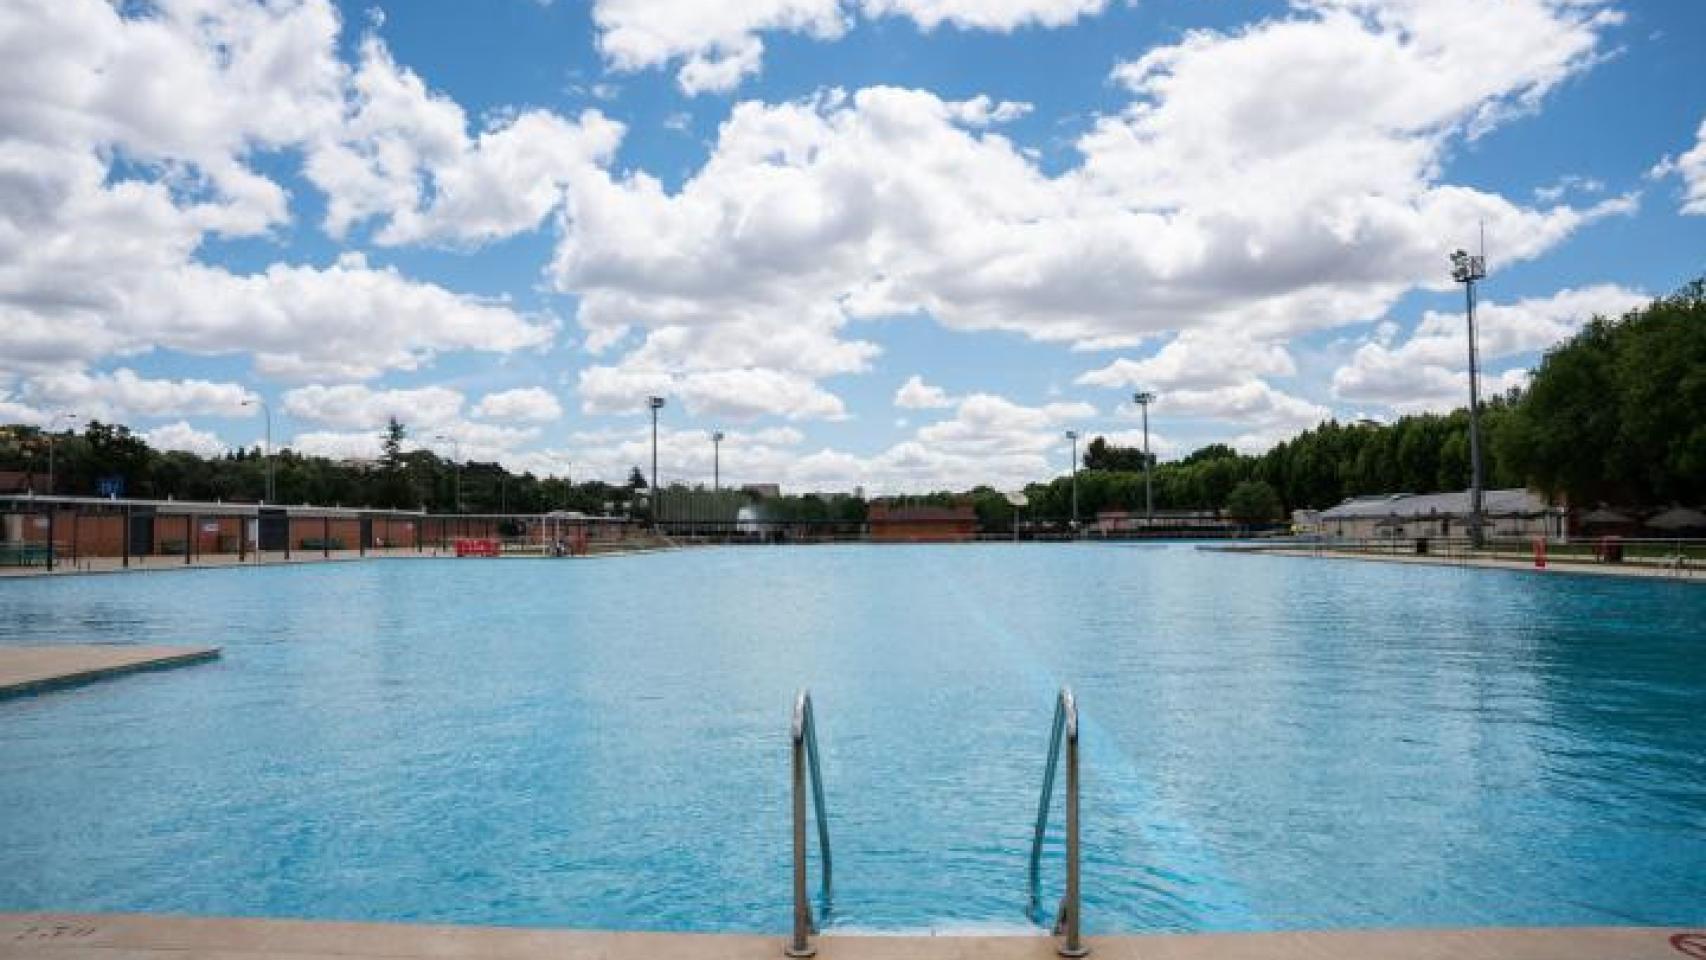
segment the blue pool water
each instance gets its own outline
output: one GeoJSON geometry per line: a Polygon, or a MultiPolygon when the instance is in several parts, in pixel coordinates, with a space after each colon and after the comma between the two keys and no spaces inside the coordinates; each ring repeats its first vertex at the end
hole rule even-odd
{"type": "MultiPolygon", "coordinates": [[[[1083,709],[1086,925],[1093,933],[1494,924],[1706,923],[1706,590],[1693,585],[1216,554],[1181,546],[736,547],[581,562],[420,560],[0,583],[0,642],[222,643],[222,661],[0,703],[0,911],[48,908],[681,930],[784,930],[789,919],[786,721],[793,689],[809,683],[817,704],[837,874],[832,929],[1025,929],[1025,864],[1055,687],[1073,683],[1083,709]]],[[[1058,840],[1044,871],[1059,888],[1058,840]]]]}

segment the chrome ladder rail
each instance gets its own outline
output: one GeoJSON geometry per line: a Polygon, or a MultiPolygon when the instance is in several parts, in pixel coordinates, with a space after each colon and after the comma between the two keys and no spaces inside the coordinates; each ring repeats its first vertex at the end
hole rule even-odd
{"type": "Polygon", "coordinates": [[[822,870],[822,896],[827,907],[831,892],[832,861],[812,702],[809,690],[801,690],[795,698],[791,727],[791,755],[794,911],[792,936],[785,952],[787,956],[801,958],[815,956],[817,947],[809,939],[817,930],[808,893],[807,870],[806,790],[808,772],[815,811],[822,870]]]}
{"type": "Polygon", "coordinates": [[[1058,695],[1029,863],[1030,912],[1033,919],[1040,920],[1040,863],[1058,764],[1064,740],[1066,759],[1065,809],[1066,829],[1066,888],[1053,925],[1053,933],[1065,936],[1057,951],[1063,957],[1075,958],[1086,956],[1090,951],[1081,938],[1079,772],[1078,714],[1074,695],[1069,687],[1063,687],[1058,695]]]}

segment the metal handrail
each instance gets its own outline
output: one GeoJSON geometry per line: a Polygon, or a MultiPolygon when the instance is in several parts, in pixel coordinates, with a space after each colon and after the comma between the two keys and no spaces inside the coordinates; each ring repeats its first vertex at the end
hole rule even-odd
{"type": "Polygon", "coordinates": [[[1062,742],[1066,745],[1066,887],[1053,926],[1053,933],[1065,935],[1057,951],[1063,957],[1084,957],[1090,952],[1081,937],[1079,778],[1078,715],[1075,699],[1070,687],[1063,687],[1058,695],[1029,863],[1030,914],[1040,923],[1040,862],[1062,742]]]}
{"type": "Polygon", "coordinates": [[[795,699],[791,727],[791,754],[794,918],[792,935],[785,952],[789,957],[812,957],[817,951],[810,937],[817,929],[807,890],[806,778],[808,770],[816,819],[822,870],[822,894],[826,914],[831,893],[832,861],[812,702],[809,690],[800,690],[795,699]]]}

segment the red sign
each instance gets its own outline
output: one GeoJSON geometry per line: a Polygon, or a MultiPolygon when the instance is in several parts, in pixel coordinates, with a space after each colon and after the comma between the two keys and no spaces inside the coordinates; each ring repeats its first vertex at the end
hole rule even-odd
{"type": "Polygon", "coordinates": [[[459,557],[499,557],[499,541],[492,538],[459,538],[454,541],[455,555],[459,557]]]}

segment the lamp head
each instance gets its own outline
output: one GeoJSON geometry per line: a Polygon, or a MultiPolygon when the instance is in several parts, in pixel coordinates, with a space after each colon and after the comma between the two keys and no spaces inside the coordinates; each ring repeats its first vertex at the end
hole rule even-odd
{"type": "Polygon", "coordinates": [[[653,410],[662,409],[665,405],[665,399],[660,396],[650,396],[648,399],[648,407],[653,410]]]}
{"type": "Polygon", "coordinates": [[[1064,436],[1070,440],[1077,440],[1079,436],[1078,431],[1074,430],[1066,430],[1064,436]]]}
{"type": "Polygon", "coordinates": [[[725,439],[725,435],[721,430],[712,432],[711,438],[715,442],[719,442],[719,443],[725,439]]]}
{"type": "Polygon", "coordinates": [[[1452,278],[1455,282],[1466,283],[1482,279],[1486,276],[1485,263],[1484,257],[1470,254],[1460,249],[1452,253],[1449,258],[1452,265],[1452,278]]]}

